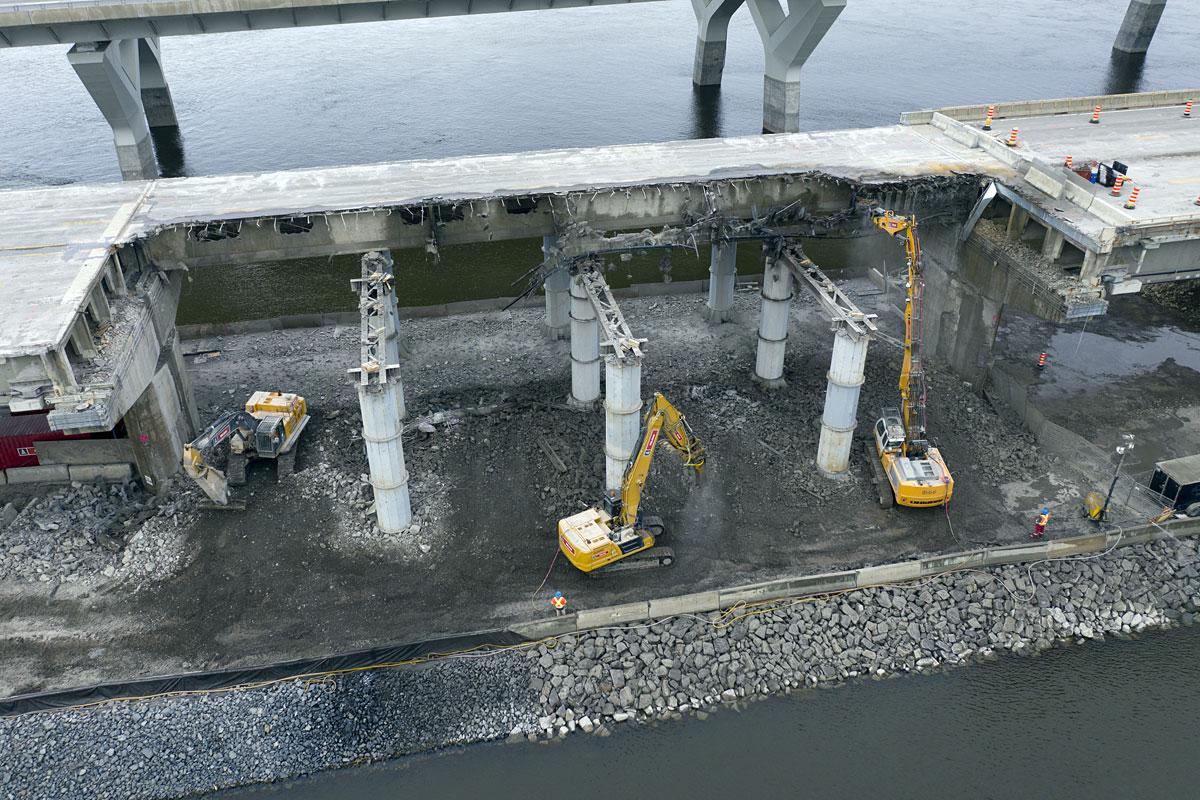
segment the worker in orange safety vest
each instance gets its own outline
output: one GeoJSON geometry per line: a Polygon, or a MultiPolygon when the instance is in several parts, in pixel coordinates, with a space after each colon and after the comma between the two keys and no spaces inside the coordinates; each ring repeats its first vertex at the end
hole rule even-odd
{"type": "Polygon", "coordinates": [[[1051,516],[1047,508],[1044,507],[1036,518],[1033,532],[1030,538],[1036,539],[1040,539],[1044,537],[1045,531],[1051,516]]]}
{"type": "Polygon", "coordinates": [[[561,591],[557,591],[550,601],[555,610],[555,616],[561,616],[565,615],[566,611],[567,600],[561,591]]]}

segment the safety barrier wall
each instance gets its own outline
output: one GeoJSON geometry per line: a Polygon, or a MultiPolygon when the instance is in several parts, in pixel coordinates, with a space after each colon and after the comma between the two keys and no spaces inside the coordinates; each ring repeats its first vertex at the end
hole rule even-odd
{"type": "MultiPolygon", "coordinates": [[[[1100,104],[1104,110],[1124,110],[1175,105],[1181,105],[1190,99],[1200,98],[1200,89],[1186,89],[1136,93],[1099,95],[1082,97],[994,103],[996,118],[1010,118],[1086,112],[1091,112],[1095,105],[1100,104]]],[[[988,104],[977,104],[901,113],[900,124],[911,125],[930,124],[934,115],[939,113],[960,121],[983,121],[986,117],[988,104]]]]}
{"type": "Polygon", "coordinates": [[[1037,543],[1020,543],[836,572],[788,578],[732,588],[579,611],[573,615],[512,625],[509,630],[531,639],[562,635],[615,624],[645,622],[662,617],[685,613],[704,613],[723,610],[735,605],[828,594],[928,578],[964,569],[977,569],[1104,552],[1108,549],[1135,545],[1170,537],[1200,536],[1200,519],[1184,519],[1161,524],[1150,524],[1113,532],[1102,532],[1037,543]]]}

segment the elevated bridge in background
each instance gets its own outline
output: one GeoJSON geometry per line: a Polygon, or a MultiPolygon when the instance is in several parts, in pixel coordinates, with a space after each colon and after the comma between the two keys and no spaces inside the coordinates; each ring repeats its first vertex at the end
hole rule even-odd
{"type": "MultiPolygon", "coordinates": [[[[873,203],[926,217],[927,257],[942,264],[929,283],[952,282],[957,240],[976,241],[975,226],[983,216],[1007,225],[1007,248],[995,248],[988,270],[1011,262],[1040,298],[1035,312],[1055,320],[1104,313],[1108,296],[1158,282],[1200,278],[1200,118],[1182,115],[1192,90],[1000,104],[991,131],[982,131],[983,106],[908,113],[900,124],[866,129],[579,149],[236,175],[0,191],[0,404],[17,411],[48,410],[53,428],[70,431],[104,431],[124,420],[145,475],[174,469],[187,420],[195,416],[172,322],[182,276],[188,268],[414,248],[436,249],[447,244],[545,237],[548,254],[608,252],[612,231],[648,231],[627,246],[649,250],[672,241],[713,245],[710,304],[721,319],[718,297],[732,297],[731,230],[770,229],[784,236],[812,236],[829,229],[862,229],[862,204],[873,203]],[[1062,166],[1067,153],[1077,162],[1123,160],[1132,183],[1118,196],[1062,166]],[[1141,195],[1134,209],[1124,207],[1133,188],[1141,195]],[[1095,104],[1103,108],[1100,124],[1089,123],[1095,104]],[[1011,128],[1020,129],[1015,148],[1006,144],[1011,128]]],[[[547,275],[547,304],[569,303],[567,292],[547,275]]],[[[548,319],[566,319],[565,308],[547,308],[548,319]]]]}

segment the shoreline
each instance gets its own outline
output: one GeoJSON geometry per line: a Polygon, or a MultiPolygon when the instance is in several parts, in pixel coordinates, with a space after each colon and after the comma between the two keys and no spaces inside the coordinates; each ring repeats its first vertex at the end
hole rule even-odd
{"type": "Polygon", "coordinates": [[[549,740],[579,731],[605,735],[623,723],[705,715],[709,709],[755,697],[972,664],[1006,652],[1027,656],[1063,644],[1194,624],[1200,595],[1200,544],[1194,539],[1163,539],[1091,555],[954,572],[919,580],[782,601],[770,600],[716,612],[680,614],[646,622],[611,625],[483,655],[466,655],[421,665],[187,696],[112,702],[95,708],[63,710],[0,718],[0,791],[17,798],[75,796],[173,798],[247,784],[285,780],[336,767],[497,739],[549,740]]]}

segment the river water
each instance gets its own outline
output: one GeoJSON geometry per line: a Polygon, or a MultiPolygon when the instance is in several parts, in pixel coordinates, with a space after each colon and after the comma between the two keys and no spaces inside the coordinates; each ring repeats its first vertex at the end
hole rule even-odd
{"type": "MultiPolygon", "coordinates": [[[[166,37],[160,44],[180,123],[179,137],[157,139],[165,175],[196,175],[633,142],[754,134],[761,130],[762,48],[747,9],[732,20],[722,89],[694,91],[691,82],[696,24],[688,0],[629,5],[186,37],[166,37]]],[[[1169,3],[1148,57],[1110,60],[1110,48],[1127,0],[921,0],[852,0],[804,68],[801,125],[810,131],[894,123],[901,111],[966,103],[1172,88],[1195,84],[1200,73],[1200,2],[1169,3]]],[[[66,46],[0,50],[0,187],[119,179],[109,128],[65,59],[66,46]]],[[[343,257],[195,270],[180,307],[180,324],[355,309],[348,279],[358,276],[357,258],[343,257]]],[[[540,259],[540,241],[448,248],[435,260],[419,250],[397,254],[402,305],[415,306],[516,294],[513,282],[540,259]]],[[[657,257],[633,262],[609,278],[615,286],[658,279],[657,257]]],[[[704,277],[708,264],[701,258],[676,257],[671,276],[676,280],[704,277]]],[[[830,270],[875,257],[849,249],[829,253],[820,263],[830,270]]],[[[753,247],[740,255],[739,271],[757,272],[753,247]]]]}
{"type": "MultiPolygon", "coordinates": [[[[578,736],[553,745],[490,745],[329,774],[283,786],[230,793],[238,798],[408,796],[525,798],[533,793],[567,794],[573,798],[852,795],[887,797],[1176,797],[1193,795],[1198,772],[1194,731],[1200,700],[1200,633],[1188,630],[1004,661],[941,674],[775,698],[708,719],[625,729],[606,739],[578,736]]],[[[690,80],[696,26],[687,0],[636,5],[163,39],[162,50],[181,124],[180,136],[157,141],[165,175],[194,175],[576,146],[758,133],[761,121],[761,49],[749,14],[742,9],[732,22],[724,85],[720,91],[693,91],[690,80]]],[[[978,102],[1195,86],[1200,75],[1200,2],[1170,2],[1146,59],[1110,59],[1110,46],[1127,0],[922,0],[853,0],[805,67],[801,125],[809,130],[888,124],[903,110],[978,102]]],[[[0,50],[0,188],[118,179],[109,130],[63,57],[67,47],[0,50]]],[[[187,295],[180,323],[355,307],[346,282],[358,269],[352,258],[199,271],[187,295]],[[286,306],[239,305],[240,286],[289,285],[286,306]]],[[[538,259],[536,241],[447,252],[439,263],[415,255],[398,259],[409,306],[513,293],[509,282],[538,259]]],[[[635,264],[614,282],[652,278],[657,264],[635,264]]],[[[706,264],[678,263],[675,278],[699,277],[706,264]]]]}
{"type": "Polygon", "coordinates": [[[1149,635],[1138,641],[1111,641],[1049,651],[1038,657],[1013,657],[934,675],[862,682],[833,689],[810,690],[719,711],[707,719],[621,727],[608,739],[578,734],[557,742],[483,745],[322,774],[312,778],[219,794],[225,800],[339,800],[364,797],[430,797],[523,800],[532,796],[563,796],[578,800],[625,798],[780,798],[787,797],[1101,799],[1193,797],[1199,772],[1194,724],[1200,708],[1200,630],[1190,628],[1149,635]]]}

